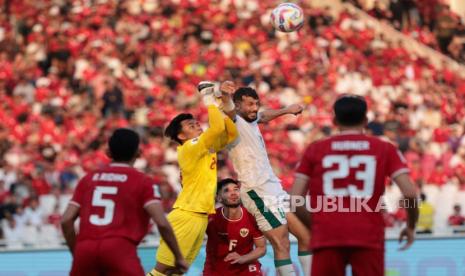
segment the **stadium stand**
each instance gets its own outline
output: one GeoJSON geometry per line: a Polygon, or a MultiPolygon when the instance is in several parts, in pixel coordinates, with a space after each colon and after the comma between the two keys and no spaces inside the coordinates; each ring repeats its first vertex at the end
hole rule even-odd
{"type": "MultiPolygon", "coordinates": [[[[273,108],[295,103],[303,103],[307,106],[301,116],[281,118],[262,128],[272,164],[287,189],[292,182],[294,169],[304,146],[312,141],[327,136],[332,130],[330,105],[337,94],[350,92],[365,96],[370,103],[370,131],[396,143],[407,159],[416,183],[436,207],[434,233],[447,231],[447,219],[455,203],[465,203],[465,141],[464,137],[465,99],[465,78],[457,72],[463,67],[449,60],[435,57],[440,54],[429,48],[424,56],[412,48],[412,39],[398,33],[392,36],[382,36],[378,21],[342,4],[339,11],[303,4],[309,22],[299,33],[285,34],[274,32],[268,21],[274,1],[226,0],[213,4],[208,1],[97,1],[92,5],[85,1],[60,1],[0,1],[0,216],[2,220],[4,244],[10,248],[35,245],[37,235],[52,244],[56,243],[56,233],[48,222],[57,209],[63,211],[79,178],[86,172],[107,162],[104,142],[113,128],[132,126],[143,136],[143,153],[135,166],[150,174],[161,184],[167,210],[180,187],[174,145],[162,138],[164,124],[178,111],[189,111],[206,122],[205,110],[199,106],[195,85],[202,79],[223,80],[230,79],[241,85],[253,85],[260,94],[263,106],[273,108]],[[12,232],[10,222],[19,205],[28,208],[32,198],[38,195],[43,225],[25,226],[12,232]],[[443,164],[444,183],[429,182],[438,162],[443,164]]],[[[400,195],[395,187],[387,184],[387,209],[394,214],[400,195]]],[[[232,167],[224,154],[219,161],[219,177],[232,175],[232,167]]]]}

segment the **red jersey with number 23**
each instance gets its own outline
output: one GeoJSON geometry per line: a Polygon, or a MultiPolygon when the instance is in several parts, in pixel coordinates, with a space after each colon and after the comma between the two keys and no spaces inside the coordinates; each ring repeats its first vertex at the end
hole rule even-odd
{"type": "Polygon", "coordinates": [[[144,207],[150,204],[160,200],[159,187],[153,183],[153,180],[144,174],[131,167],[120,164],[112,164],[107,167],[87,174],[78,184],[70,203],[79,207],[80,225],[77,240],[100,239],[112,237],[119,237],[128,239],[138,244],[146,234],[148,230],[150,217],[144,207]]]}
{"type": "Polygon", "coordinates": [[[394,145],[378,138],[358,133],[343,132],[323,140],[317,141],[308,146],[297,170],[297,174],[302,174],[308,177],[312,223],[311,228],[312,234],[311,245],[313,249],[328,247],[355,246],[373,248],[384,248],[384,221],[380,211],[382,204],[381,198],[385,190],[386,177],[394,177],[400,174],[409,172],[404,158],[394,145]]]}
{"type": "Polygon", "coordinates": [[[225,217],[223,213],[223,208],[216,209],[216,213],[209,216],[209,223],[207,229],[207,233],[208,237],[206,249],[207,254],[203,274],[205,276],[222,276],[235,275],[233,276],[245,275],[249,276],[262,275],[260,268],[261,264],[257,261],[245,264],[232,264],[224,261],[225,257],[232,252],[237,252],[240,256],[250,253],[254,248],[254,239],[263,238],[263,235],[259,229],[253,216],[242,206],[242,217],[237,220],[230,220],[225,217]]]}

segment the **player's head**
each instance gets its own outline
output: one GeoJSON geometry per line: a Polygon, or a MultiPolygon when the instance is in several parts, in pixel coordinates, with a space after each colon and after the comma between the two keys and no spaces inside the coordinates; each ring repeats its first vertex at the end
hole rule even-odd
{"type": "Polygon", "coordinates": [[[241,205],[240,197],[240,192],[239,183],[235,180],[230,178],[226,178],[219,181],[217,185],[217,195],[219,200],[225,207],[235,208],[241,205]]]}
{"type": "Polygon", "coordinates": [[[203,131],[198,121],[194,118],[192,114],[186,113],[181,113],[174,118],[168,125],[165,130],[165,136],[178,143],[182,145],[186,141],[200,136],[203,131]]]}
{"type": "Polygon", "coordinates": [[[123,162],[127,163],[135,160],[139,154],[139,147],[140,139],[138,134],[134,131],[129,129],[123,128],[119,128],[114,131],[110,138],[108,142],[108,154],[111,159],[116,162],[123,162]]]}
{"type": "Polygon", "coordinates": [[[366,124],[367,120],[367,104],[364,98],[359,96],[347,94],[342,96],[337,99],[333,106],[334,116],[334,123],[340,127],[362,127],[366,124]]]}
{"type": "Polygon", "coordinates": [[[236,112],[243,118],[248,122],[252,122],[256,120],[260,104],[259,98],[257,92],[253,88],[247,87],[241,87],[234,92],[233,98],[236,108],[236,112]]]}
{"type": "Polygon", "coordinates": [[[457,204],[456,203],[453,207],[455,215],[456,214],[460,214],[461,212],[461,205],[457,204]]]}
{"type": "Polygon", "coordinates": [[[426,202],[427,199],[426,194],[422,193],[420,195],[421,202],[426,202]]]}

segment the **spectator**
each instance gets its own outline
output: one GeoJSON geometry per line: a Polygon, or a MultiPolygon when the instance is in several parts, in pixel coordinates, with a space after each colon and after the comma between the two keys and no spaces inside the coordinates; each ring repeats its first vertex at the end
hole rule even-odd
{"type": "Polygon", "coordinates": [[[37,197],[35,197],[30,200],[29,206],[25,210],[26,224],[28,225],[37,226],[41,226],[44,222],[43,213],[39,206],[39,202],[37,197]]]}
{"type": "Polygon", "coordinates": [[[457,20],[450,10],[449,6],[445,5],[441,5],[439,9],[440,9],[439,14],[437,18],[437,23],[435,31],[437,37],[440,50],[445,53],[448,53],[448,47],[450,42],[451,42],[454,35],[455,29],[457,26],[457,20]]]}
{"type": "Polygon", "coordinates": [[[23,227],[27,225],[28,223],[28,217],[27,217],[23,206],[18,206],[16,209],[15,214],[14,212],[13,217],[15,220],[17,225],[21,227],[23,227]]]}
{"type": "Polygon", "coordinates": [[[105,91],[103,95],[103,105],[102,112],[105,117],[107,117],[111,114],[124,113],[124,104],[123,93],[119,87],[116,84],[114,80],[107,80],[103,83],[105,83],[105,91]]]}
{"type": "Polygon", "coordinates": [[[434,208],[427,200],[426,196],[423,192],[420,197],[421,197],[421,200],[419,208],[419,217],[417,225],[417,233],[420,234],[431,234],[433,230],[433,226],[434,222],[433,218],[434,216],[434,208]]]}
{"type": "Polygon", "coordinates": [[[11,249],[20,248],[22,247],[23,235],[23,230],[22,226],[19,226],[14,218],[10,215],[6,218],[6,220],[3,224],[3,232],[7,248],[11,249]]]}
{"type": "Polygon", "coordinates": [[[49,215],[47,219],[47,223],[52,225],[55,226],[59,231],[61,228],[61,224],[60,226],[61,220],[61,214],[59,206],[59,204],[56,204],[54,207],[53,212],[49,215]]]}
{"type": "Polygon", "coordinates": [[[441,186],[445,184],[449,178],[448,174],[447,173],[444,168],[444,165],[441,163],[443,162],[437,161],[433,171],[431,173],[427,181],[428,184],[432,184],[434,185],[441,186]]]}
{"type": "Polygon", "coordinates": [[[448,222],[449,226],[464,226],[465,224],[465,218],[461,213],[461,207],[459,204],[455,204],[453,208],[454,212],[450,217],[449,215],[448,222]]]}

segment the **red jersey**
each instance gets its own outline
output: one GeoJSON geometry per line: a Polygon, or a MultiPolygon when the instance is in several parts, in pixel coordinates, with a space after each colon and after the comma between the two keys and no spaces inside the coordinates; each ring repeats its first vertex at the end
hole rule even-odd
{"type": "Polygon", "coordinates": [[[128,239],[137,244],[141,241],[148,231],[150,217],[144,207],[152,203],[160,200],[158,186],[154,184],[150,178],[133,168],[122,164],[112,164],[104,168],[87,174],[78,184],[70,203],[80,207],[80,225],[77,240],[98,239],[102,239],[112,237],[120,237],[128,239]]]}
{"type": "Polygon", "coordinates": [[[305,175],[309,178],[310,205],[312,216],[312,222],[311,229],[312,233],[311,246],[315,249],[324,247],[357,246],[373,248],[384,248],[384,220],[381,212],[382,202],[381,197],[385,190],[386,177],[394,177],[402,173],[408,172],[406,162],[401,153],[390,143],[371,136],[356,133],[346,132],[315,142],[308,147],[296,172],[305,175]]]}
{"type": "Polygon", "coordinates": [[[224,259],[229,253],[236,252],[240,255],[244,255],[250,253],[254,248],[254,239],[258,239],[264,237],[259,229],[253,216],[243,207],[241,207],[242,215],[240,219],[236,220],[227,219],[223,213],[223,208],[221,207],[216,209],[216,213],[209,216],[209,223],[206,231],[208,238],[206,248],[207,255],[204,267],[203,275],[207,276],[222,275],[220,276],[235,275],[262,275],[260,268],[261,266],[259,262],[255,261],[251,263],[243,264],[230,264],[230,262],[225,262],[224,259]]]}

